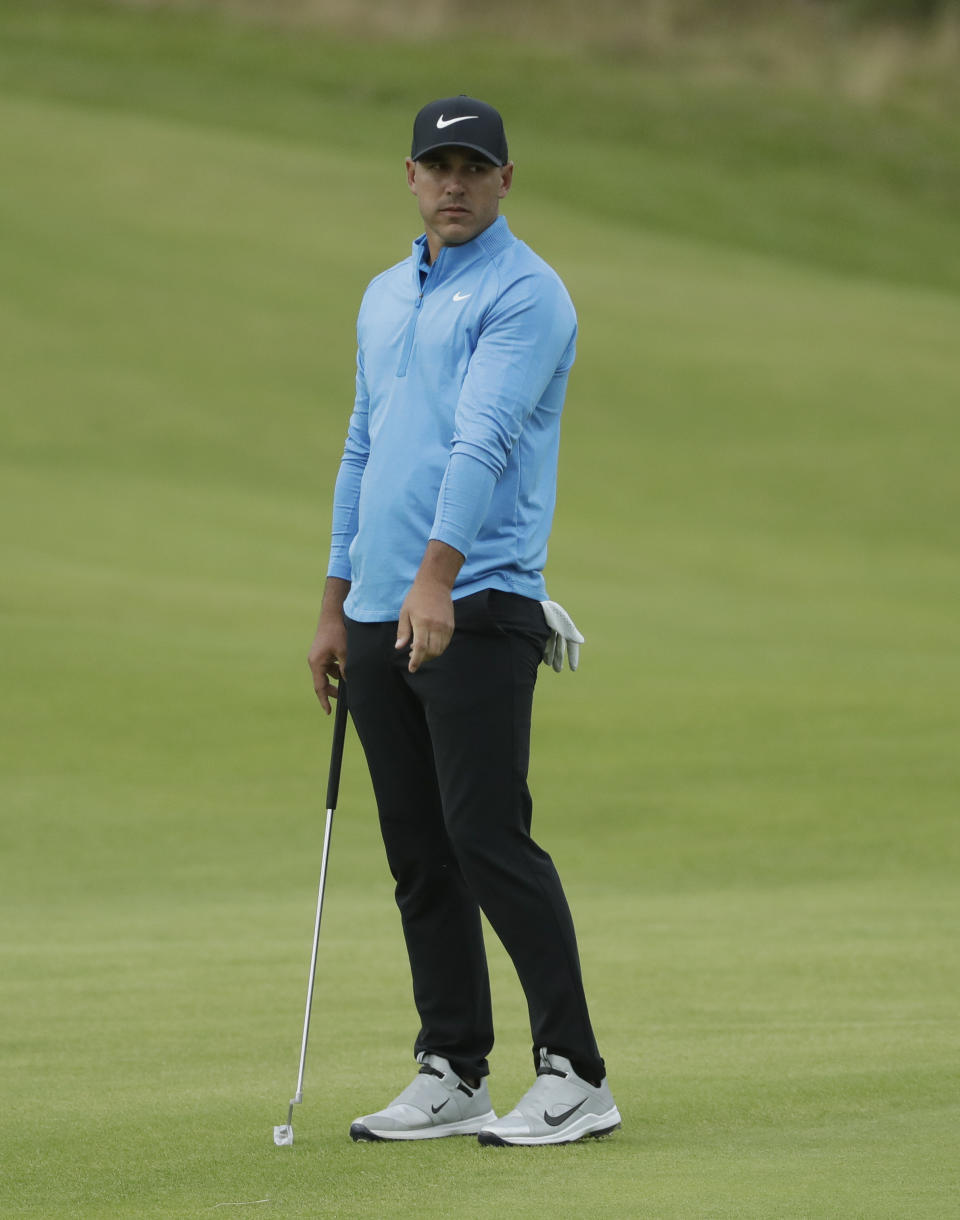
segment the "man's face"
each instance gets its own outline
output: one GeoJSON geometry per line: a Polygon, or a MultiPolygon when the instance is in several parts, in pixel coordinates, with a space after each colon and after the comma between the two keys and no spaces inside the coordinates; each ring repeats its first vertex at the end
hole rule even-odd
{"type": "Polygon", "coordinates": [[[417,161],[406,159],[408,186],[418,200],[420,212],[424,222],[432,261],[443,246],[464,244],[486,229],[497,218],[500,200],[509,192],[513,174],[513,162],[500,168],[470,149],[451,146],[432,151],[417,161]]]}

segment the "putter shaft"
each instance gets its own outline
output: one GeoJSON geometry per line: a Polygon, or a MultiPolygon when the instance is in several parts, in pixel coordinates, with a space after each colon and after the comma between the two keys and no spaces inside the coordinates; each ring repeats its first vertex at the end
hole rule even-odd
{"type": "Polygon", "coordinates": [[[317,907],[305,1007],[299,1069],[295,1096],[291,1101],[291,1115],[293,1105],[302,1102],[303,1082],[315,984],[316,967],[330,843],[333,822],[334,808],[327,809],[317,907]]]}
{"type": "Polygon", "coordinates": [[[348,711],[345,681],[341,678],[338,684],[338,693],[331,749],[331,758],[327,789],[327,807],[317,905],[309,970],[298,1075],[295,1096],[290,1100],[288,1112],[287,1127],[292,1128],[293,1106],[302,1102],[303,1084],[313,1000],[319,941],[334,813],[337,801],[348,711]]]}

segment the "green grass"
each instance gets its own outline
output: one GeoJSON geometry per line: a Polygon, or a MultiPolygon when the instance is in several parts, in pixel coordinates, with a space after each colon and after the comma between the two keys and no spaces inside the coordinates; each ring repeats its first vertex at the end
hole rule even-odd
{"type": "MultiPolygon", "coordinates": [[[[950,123],[889,104],[872,110],[790,88],[676,75],[650,64],[475,42],[438,44],[435,76],[404,47],[159,13],[14,2],[0,13],[0,504],[3,762],[0,771],[0,1022],[4,1091],[0,1214],[41,1217],[580,1215],[658,1217],[945,1217],[957,1215],[958,1032],[958,493],[960,280],[956,134],[950,123]],[[367,278],[403,253],[417,226],[400,168],[412,108],[452,87],[451,54],[473,89],[504,101],[519,166],[510,224],[559,268],[579,305],[583,332],[568,407],[549,587],[588,635],[580,672],[541,678],[533,774],[538,835],[557,859],[575,911],[594,1014],[625,1128],[592,1146],[498,1154],[460,1140],[429,1147],[353,1146],[348,1121],[406,1082],[415,1027],[405,963],[366,772],[350,737],[335,834],[311,1055],[293,1150],[271,1145],[294,1086],[322,825],[329,727],[316,708],[304,663],[324,572],[330,492],[351,398],[354,312],[367,278]]],[[[502,1110],[527,1086],[530,1066],[525,1008],[508,961],[491,945],[498,1040],[490,1089],[502,1110]]]]}

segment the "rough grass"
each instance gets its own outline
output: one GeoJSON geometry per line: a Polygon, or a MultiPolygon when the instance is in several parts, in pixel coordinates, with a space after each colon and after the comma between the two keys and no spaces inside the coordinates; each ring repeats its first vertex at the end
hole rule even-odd
{"type": "MultiPolygon", "coordinates": [[[[194,13],[225,14],[268,27],[336,31],[364,40],[415,40],[488,36],[500,46],[524,44],[581,55],[585,48],[604,57],[667,68],[688,78],[767,80],[816,92],[827,92],[869,104],[897,101],[928,110],[955,109],[960,102],[957,74],[960,58],[960,8],[951,0],[927,5],[924,12],[912,11],[910,0],[802,0],[773,6],[758,0],[641,0],[627,5],[620,0],[598,0],[587,7],[575,0],[534,0],[521,6],[506,0],[490,0],[482,6],[454,0],[270,0],[172,0],[172,5],[194,13]]],[[[171,0],[116,0],[138,9],[171,8],[171,0]]]]}

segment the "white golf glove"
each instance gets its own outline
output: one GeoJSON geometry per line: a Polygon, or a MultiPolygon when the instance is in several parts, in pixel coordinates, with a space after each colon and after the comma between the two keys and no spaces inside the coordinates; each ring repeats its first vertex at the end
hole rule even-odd
{"type": "Polygon", "coordinates": [[[562,672],[565,653],[571,672],[578,668],[580,645],[584,642],[584,638],[565,609],[557,603],[549,600],[541,603],[547,625],[551,633],[544,649],[543,660],[558,673],[562,672]]]}

